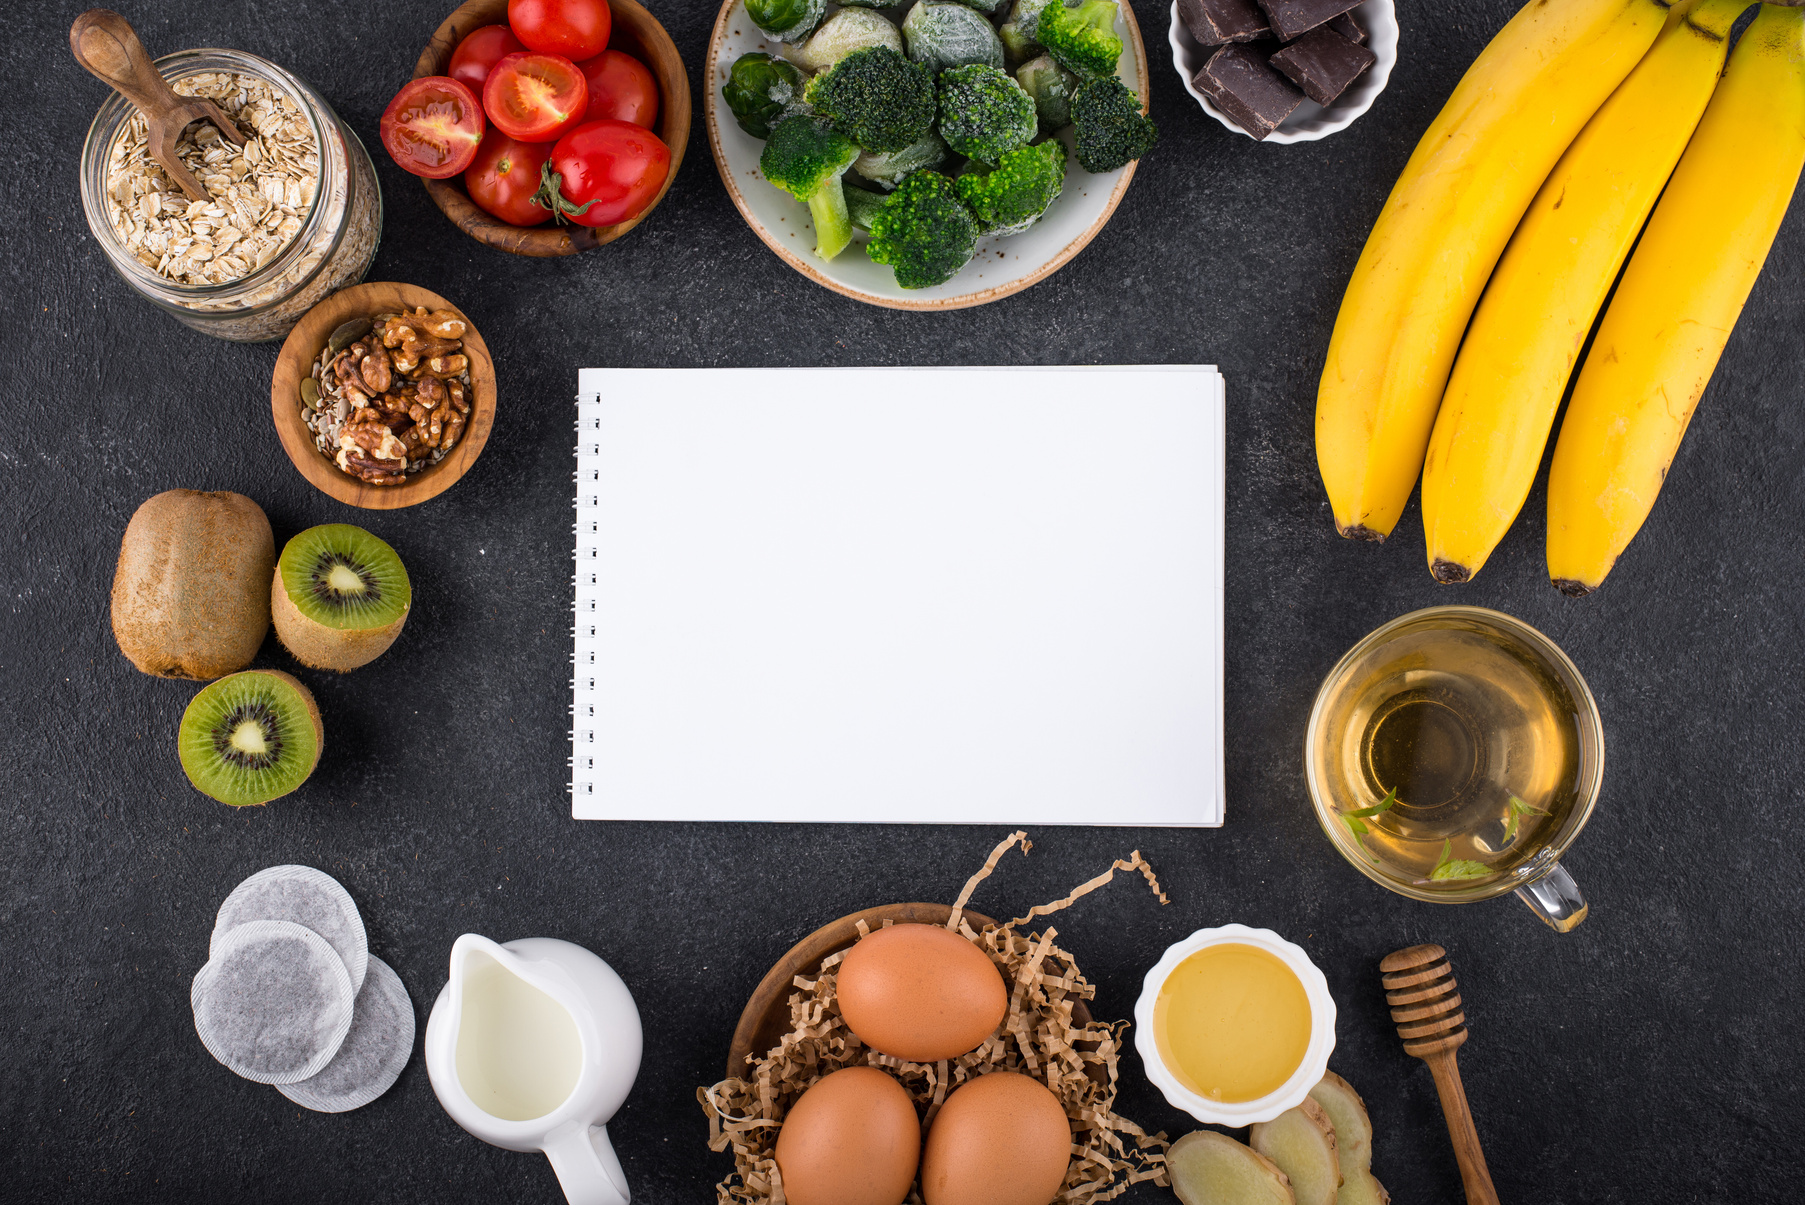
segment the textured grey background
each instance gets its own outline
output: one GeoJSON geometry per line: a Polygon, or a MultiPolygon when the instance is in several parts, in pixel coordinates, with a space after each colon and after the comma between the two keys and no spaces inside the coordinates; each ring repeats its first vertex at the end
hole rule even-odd
{"type": "MultiPolygon", "coordinates": [[[[621,244],[562,263],[514,259],[463,239],[378,150],[388,221],[373,275],[437,289],[471,313],[498,357],[501,417],[482,461],[445,497],[403,513],[353,512],[311,489],[290,466],[271,432],[266,389],[276,347],[226,345],[187,331],[128,293],[90,240],[79,209],[75,157],[103,89],[70,62],[65,33],[79,6],[29,2],[2,44],[12,169],[0,176],[0,574],[0,775],[6,798],[0,905],[7,987],[0,995],[0,1199],[34,1201],[557,1201],[550,1166],[470,1139],[436,1105],[418,1054],[388,1096],[347,1116],[314,1115],[223,1070],[198,1045],[186,1000],[219,901],[240,878],[273,862],[308,862],[338,875],[363,908],[373,950],[397,967],[425,1020],[457,934],[568,937],[610,960],[636,994],[648,1031],[644,1071],[612,1133],[639,1202],[704,1202],[730,1161],[707,1152],[694,1087],[716,1078],[743,998],[785,946],[822,922],[875,902],[951,897],[1000,829],[576,824],[565,791],[573,373],[580,365],[1219,362],[1230,381],[1227,586],[1229,823],[1218,832],[1037,829],[1033,856],[1009,860],[975,904],[1002,913],[1055,897],[1136,846],[1161,872],[1171,906],[1122,881],[1059,919],[1062,938],[1098,986],[1100,1016],[1126,1016],[1146,965],[1191,928],[1231,921],[1274,927],[1312,951],[1342,1009],[1335,1065],[1364,1092],[1379,1128],[1374,1167],[1400,1203],[1458,1200],[1458,1182],[1426,1068],[1403,1055],[1385,1020],[1375,965],[1392,948],[1432,939],[1450,947],[1472,1021],[1465,1080],[1504,1200],[1558,1203],[1791,1199],[1802,1166],[1791,1129],[1800,1113],[1800,658],[1805,219],[1792,213],[1648,525],[1599,595],[1569,602],[1545,583],[1542,490],[1475,584],[1438,588],[1427,575],[1415,505],[1386,546],[1351,545],[1333,535],[1311,451],[1314,382],[1343,284],[1393,178],[1464,68],[1511,11],[1510,0],[1402,1],[1402,62],[1374,109],[1349,131],[1312,146],[1261,146],[1224,132],[1186,97],[1169,67],[1165,11],[1141,0],[1163,140],[1094,244],[1046,284],[984,309],[927,317],[863,307],[806,283],[753,238],[720,187],[700,125],[671,196],[621,244]],[[1315,685],[1346,646],[1396,613],[1456,599],[1505,609],[1564,645],[1598,694],[1610,749],[1602,805],[1568,863],[1591,899],[1592,919],[1563,938],[1508,899],[1453,910],[1390,897],[1339,860],[1310,817],[1300,766],[1301,732],[1315,685]],[[175,726],[195,687],[139,676],[115,650],[106,601],[120,533],[140,500],[170,487],[240,490],[264,505],[280,540],[321,521],[364,523],[402,551],[416,586],[415,614],[390,654],[346,678],[302,671],[326,715],[325,760],[299,795],[237,813],[192,792],[173,754],[175,726]]],[[[218,44],[268,55],[314,82],[365,139],[450,0],[192,0],[127,6],[154,51],[218,44]]],[[[712,4],[656,4],[699,84],[712,4]]],[[[1128,1057],[1119,1107],[1152,1130],[1186,1131],[1128,1057]]],[[[272,638],[257,664],[295,668],[272,638]]]]}

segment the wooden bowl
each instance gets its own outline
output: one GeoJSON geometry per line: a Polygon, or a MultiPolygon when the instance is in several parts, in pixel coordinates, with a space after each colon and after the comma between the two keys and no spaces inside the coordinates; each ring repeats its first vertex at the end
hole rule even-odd
{"type": "MultiPolygon", "coordinates": [[[[1138,165],[1132,162],[1112,173],[1091,175],[1069,160],[1064,192],[1038,223],[1019,236],[981,236],[973,261],[950,280],[933,288],[909,290],[897,286],[891,268],[873,263],[864,252],[861,236],[831,262],[814,255],[813,225],[806,205],[767,183],[757,168],[764,143],[740,129],[720,92],[736,59],[749,51],[779,52],[747,18],[743,0],[722,0],[705,61],[704,117],[711,148],[724,186],[752,231],[787,264],[815,283],[864,303],[898,309],[944,311],[986,304],[1013,295],[1051,275],[1078,254],[1106,225],[1128,188],[1138,165]]],[[[1130,4],[1119,4],[1118,30],[1124,45],[1119,71],[1124,84],[1141,97],[1145,112],[1152,90],[1144,43],[1130,4]]],[[[1162,153],[1183,153],[1174,145],[1162,153]]]]}
{"type": "Polygon", "coordinates": [[[300,320],[284,342],[272,376],[271,395],[273,420],[285,450],[301,474],[324,493],[346,504],[367,509],[397,509],[426,501],[454,485],[479,457],[492,429],[496,407],[496,382],[493,363],[485,344],[470,317],[436,293],[407,283],[378,282],[349,287],[321,301],[300,320]],[[469,328],[461,349],[470,359],[471,409],[464,434],[448,456],[395,486],[372,486],[346,473],[316,447],[313,433],[301,418],[300,384],[337,327],[352,319],[417,308],[452,309],[464,318],[469,328]]]}
{"type": "MultiPolygon", "coordinates": [[[[671,164],[663,187],[645,210],[631,220],[611,226],[594,228],[550,223],[535,227],[517,227],[499,220],[476,205],[464,189],[461,176],[443,180],[422,179],[434,202],[456,226],[483,244],[511,253],[531,257],[557,257],[579,253],[609,243],[629,232],[658,206],[676,178],[687,144],[691,119],[691,101],[687,73],[672,39],[659,22],[635,0],[610,0],[613,24],[609,47],[635,56],[651,70],[661,95],[657,134],[670,150],[671,164]]],[[[507,0],[467,0],[444,21],[420,55],[413,78],[446,75],[456,45],[474,28],[507,23],[507,0]]]]}
{"type": "MultiPolygon", "coordinates": [[[[814,931],[790,949],[761,980],[745,1006],[732,1039],[727,1062],[727,1078],[735,1078],[745,1069],[747,1056],[762,1053],[777,1045],[791,1024],[788,1001],[794,977],[814,973],[827,956],[850,947],[859,939],[858,924],[862,920],[872,932],[882,927],[885,921],[944,926],[951,913],[951,905],[930,903],[905,903],[873,907],[841,918],[814,931]]],[[[1073,1001],[1073,1020],[1077,1025],[1089,1024],[1093,1016],[1084,1000],[1073,1001]]],[[[996,923],[990,918],[966,908],[962,915],[977,929],[996,923]]]]}

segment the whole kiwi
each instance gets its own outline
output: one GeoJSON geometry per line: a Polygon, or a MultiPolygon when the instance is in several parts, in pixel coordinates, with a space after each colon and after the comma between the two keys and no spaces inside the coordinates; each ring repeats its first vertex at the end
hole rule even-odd
{"type": "Polygon", "coordinates": [[[258,504],[237,493],[172,490],[150,497],[134,514],[123,537],[111,597],[111,622],[120,649],[139,670],[158,677],[209,680],[246,668],[259,650],[271,624],[269,583],[276,559],[271,526],[258,504]]]}

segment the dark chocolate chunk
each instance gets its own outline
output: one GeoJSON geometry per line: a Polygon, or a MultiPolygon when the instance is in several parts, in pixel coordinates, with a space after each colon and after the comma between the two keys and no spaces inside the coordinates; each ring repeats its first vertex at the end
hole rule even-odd
{"type": "Polygon", "coordinates": [[[1361,0],[1259,0],[1260,6],[1264,11],[1272,28],[1281,40],[1290,41],[1356,6],[1361,0]]]}
{"type": "Polygon", "coordinates": [[[1183,22],[1200,44],[1207,46],[1246,41],[1269,36],[1271,32],[1265,16],[1254,0],[1178,0],[1179,13],[1183,22]]]}
{"type": "Polygon", "coordinates": [[[1350,83],[1372,65],[1376,56],[1366,47],[1355,44],[1330,28],[1320,27],[1308,32],[1271,55],[1268,63],[1298,85],[1309,98],[1324,106],[1330,105],[1350,83]]]}
{"type": "Polygon", "coordinates": [[[1193,85],[1207,96],[1234,122],[1257,139],[1263,140],[1303,102],[1305,96],[1267,63],[1266,53],[1248,44],[1238,43],[1221,46],[1193,79],[1193,85]]]}
{"type": "Polygon", "coordinates": [[[1366,45],[1369,33],[1354,9],[1333,18],[1325,25],[1357,45],[1366,45]]]}

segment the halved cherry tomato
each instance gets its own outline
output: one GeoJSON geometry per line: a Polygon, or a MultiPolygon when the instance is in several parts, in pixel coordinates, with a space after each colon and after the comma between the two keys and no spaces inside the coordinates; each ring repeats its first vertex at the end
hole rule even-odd
{"type": "Polygon", "coordinates": [[[648,128],[655,127],[659,104],[659,91],[650,70],[639,60],[621,51],[607,50],[599,56],[576,64],[586,77],[589,99],[586,120],[612,119],[626,121],[648,128]]]}
{"type": "Polygon", "coordinates": [[[472,31],[460,41],[453,53],[448,70],[449,76],[467,85],[477,95],[481,95],[488,75],[499,60],[509,54],[525,52],[526,48],[506,25],[489,25],[472,31]]]}
{"type": "Polygon", "coordinates": [[[491,121],[510,137],[527,142],[553,141],[585,120],[588,103],[586,78],[571,60],[557,55],[534,53],[515,53],[502,58],[492,70],[484,87],[483,103],[491,121]]]}
{"type": "Polygon", "coordinates": [[[607,0],[508,0],[508,20],[514,32],[528,48],[544,53],[562,55],[576,62],[599,55],[607,46],[611,32],[611,10],[607,0]]]}
{"type": "Polygon", "coordinates": [[[670,150],[653,132],[632,123],[615,120],[586,121],[561,138],[553,149],[549,166],[556,179],[548,178],[539,203],[556,205],[563,219],[588,227],[610,226],[639,216],[657,196],[670,170],[670,150]]]}
{"type": "Polygon", "coordinates": [[[469,88],[453,78],[440,76],[408,81],[386,108],[380,120],[380,139],[397,164],[412,174],[431,179],[445,179],[463,172],[473,160],[485,129],[483,110],[469,88]]]}
{"type": "Polygon", "coordinates": [[[551,211],[532,201],[542,182],[542,169],[553,148],[552,143],[528,143],[512,139],[498,129],[490,129],[465,175],[465,184],[471,199],[486,212],[512,225],[528,227],[543,223],[551,217],[551,211]]]}

